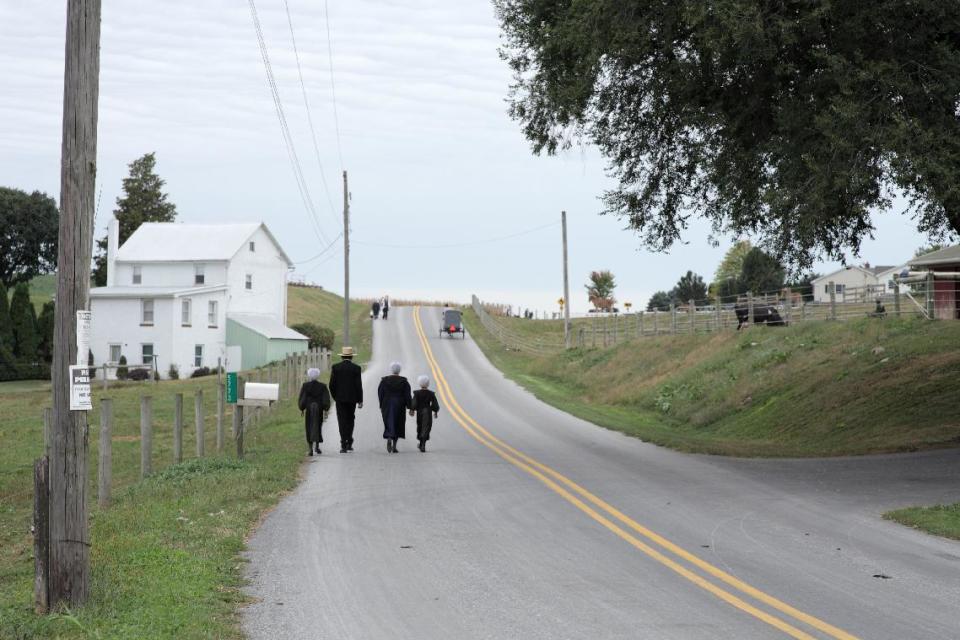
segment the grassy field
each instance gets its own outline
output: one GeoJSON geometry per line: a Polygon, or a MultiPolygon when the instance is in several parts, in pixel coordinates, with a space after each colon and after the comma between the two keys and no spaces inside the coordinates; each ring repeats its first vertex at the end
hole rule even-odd
{"type": "MultiPolygon", "coordinates": [[[[546,402],[600,425],[679,450],[741,456],[822,456],[915,450],[960,445],[960,420],[955,409],[955,398],[960,397],[960,323],[886,318],[800,324],[784,328],[764,327],[702,335],[659,336],[635,339],[608,349],[585,348],[544,356],[504,349],[482,326],[471,310],[465,316],[472,336],[498,368],[546,402]]],[[[538,326],[552,323],[504,318],[511,330],[535,336],[538,326]]]]}
{"type": "MultiPolygon", "coordinates": [[[[32,538],[29,532],[32,506],[32,462],[42,451],[41,409],[49,403],[49,388],[11,383],[0,387],[0,638],[240,638],[237,610],[243,604],[241,551],[246,537],[262,515],[296,484],[303,455],[302,430],[299,414],[290,401],[271,418],[248,430],[246,461],[237,462],[231,438],[223,454],[215,451],[215,376],[204,379],[124,384],[105,393],[114,401],[113,466],[113,505],[102,512],[95,506],[99,412],[95,409],[89,416],[92,565],[92,596],[88,605],[76,611],[41,617],[32,614],[32,538]],[[139,399],[142,393],[152,395],[154,420],[153,475],[142,482],[139,477],[139,399]],[[172,465],[174,394],[185,394],[184,463],[172,465]],[[195,458],[192,394],[202,388],[206,399],[205,440],[206,458],[195,458]]],[[[336,296],[315,290],[298,299],[299,311],[322,325],[343,315],[336,296]]],[[[369,354],[371,329],[365,314],[357,312],[352,330],[363,353],[369,354]]],[[[103,393],[95,388],[95,408],[103,393]]],[[[226,419],[228,432],[232,414],[228,408],[226,419]]]]}
{"type": "Polygon", "coordinates": [[[52,300],[56,291],[56,274],[47,274],[36,277],[29,282],[31,301],[34,305],[38,315],[45,303],[52,300]]]}
{"type": "Polygon", "coordinates": [[[915,507],[898,510],[886,513],[883,517],[932,534],[960,540],[960,503],[951,505],[944,505],[929,507],[915,507]]]}
{"type": "MultiPolygon", "coordinates": [[[[288,324],[292,325],[304,322],[311,322],[331,329],[335,332],[334,353],[338,353],[342,345],[343,309],[343,299],[337,295],[319,288],[292,286],[288,288],[288,324]]],[[[351,340],[357,352],[356,362],[363,364],[369,361],[372,351],[372,324],[368,317],[369,306],[361,302],[353,301],[351,305],[351,316],[353,320],[351,327],[351,340]]]]}

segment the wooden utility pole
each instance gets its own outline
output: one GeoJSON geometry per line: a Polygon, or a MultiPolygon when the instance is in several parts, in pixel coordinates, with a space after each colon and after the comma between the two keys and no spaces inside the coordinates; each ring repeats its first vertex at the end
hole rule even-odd
{"type": "Polygon", "coordinates": [[[565,348],[571,348],[570,313],[570,309],[571,303],[569,295],[568,256],[566,212],[562,210],[561,214],[562,220],[563,261],[563,272],[564,298],[565,304],[563,305],[564,321],[564,334],[565,348]]]}
{"type": "Polygon", "coordinates": [[[349,196],[347,171],[343,170],[343,230],[344,252],[344,306],[343,329],[343,346],[350,346],[350,280],[349,269],[350,265],[349,220],[349,196]]]}
{"type": "MultiPolygon", "coordinates": [[[[53,413],[49,468],[50,475],[49,516],[49,607],[54,609],[61,605],[76,606],[85,602],[89,594],[89,540],[87,502],[88,472],[88,426],[86,412],[70,410],[70,367],[77,359],[76,311],[88,309],[94,216],[94,198],[96,174],[101,0],[68,0],[65,56],[59,236],[54,346],[52,372],[53,413]]],[[[87,354],[78,354],[85,362],[87,354]]]]}

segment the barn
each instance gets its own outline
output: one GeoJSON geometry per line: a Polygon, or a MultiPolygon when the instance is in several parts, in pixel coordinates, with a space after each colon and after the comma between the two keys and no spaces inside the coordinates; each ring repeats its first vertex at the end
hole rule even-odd
{"type": "Polygon", "coordinates": [[[960,319],[960,245],[954,245],[915,258],[907,263],[913,272],[924,271],[932,275],[933,285],[933,317],[939,319],[960,319]]]}

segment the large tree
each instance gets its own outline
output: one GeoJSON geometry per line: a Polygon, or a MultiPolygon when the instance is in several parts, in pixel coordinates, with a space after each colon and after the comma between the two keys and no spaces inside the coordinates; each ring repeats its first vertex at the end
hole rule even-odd
{"type": "Polygon", "coordinates": [[[756,235],[774,254],[803,270],[819,253],[842,261],[845,249],[855,251],[871,229],[870,211],[890,209],[893,191],[907,195],[920,230],[934,237],[960,231],[960,2],[937,0],[853,2],[757,2],[753,0],[630,0],[493,0],[505,35],[501,53],[512,67],[511,115],[520,122],[536,153],[552,153],[584,140],[594,143],[608,160],[610,172],[620,183],[604,195],[604,213],[622,216],[650,248],[663,251],[677,241],[694,215],[708,219],[714,231],[756,235]]]}
{"type": "MultiPolygon", "coordinates": [[[[119,243],[123,243],[145,222],[173,222],[176,217],[176,208],[163,191],[165,181],[159,177],[155,171],[156,160],[155,153],[151,152],[133,161],[129,166],[129,176],[123,180],[123,193],[117,200],[117,207],[112,214],[119,220],[119,243]]],[[[96,242],[98,250],[93,271],[94,282],[98,286],[105,286],[107,277],[106,266],[108,238],[105,236],[96,242]]]]}
{"type": "Polygon", "coordinates": [[[39,341],[37,331],[37,319],[35,309],[30,299],[29,288],[26,283],[20,283],[14,290],[10,305],[14,343],[13,352],[18,359],[30,362],[35,361],[38,355],[39,347],[39,341]]]}
{"type": "Polygon", "coordinates": [[[744,258],[742,269],[738,284],[748,291],[755,295],[778,292],[784,285],[786,271],[783,265],[775,258],[755,246],[744,258]]]}
{"type": "Polygon", "coordinates": [[[702,304],[707,298],[707,287],[702,277],[694,272],[688,270],[679,280],[671,292],[673,298],[681,303],[687,303],[692,300],[696,303],[702,304]]]}
{"type": "Polygon", "coordinates": [[[648,311],[664,311],[669,310],[671,305],[674,301],[670,292],[664,291],[656,291],[651,297],[648,302],[646,309],[648,311]]]}
{"type": "Polygon", "coordinates": [[[42,308],[37,321],[37,329],[39,340],[39,345],[38,354],[46,363],[52,363],[53,346],[55,323],[55,303],[52,301],[46,301],[42,308]]]}
{"type": "Polygon", "coordinates": [[[59,211],[55,201],[40,191],[30,193],[17,189],[0,187],[0,226],[4,231],[0,235],[0,280],[7,288],[28,281],[38,275],[53,271],[56,266],[59,217],[59,211]]]}
{"type": "Polygon", "coordinates": [[[6,287],[0,281],[0,346],[5,347],[12,355],[14,348],[15,342],[10,311],[8,292],[6,287]]]}
{"type": "Polygon", "coordinates": [[[590,274],[589,280],[585,287],[590,302],[595,308],[608,311],[612,308],[616,301],[613,295],[616,286],[614,274],[608,270],[594,271],[590,274]]]}

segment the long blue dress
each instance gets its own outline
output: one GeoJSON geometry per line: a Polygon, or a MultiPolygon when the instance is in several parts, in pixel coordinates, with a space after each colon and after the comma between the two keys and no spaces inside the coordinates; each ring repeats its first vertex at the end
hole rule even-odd
{"type": "Polygon", "coordinates": [[[405,377],[397,375],[391,375],[382,378],[378,390],[379,402],[384,424],[384,431],[383,438],[388,439],[405,439],[405,431],[406,413],[411,407],[412,403],[411,386],[405,377]]]}

